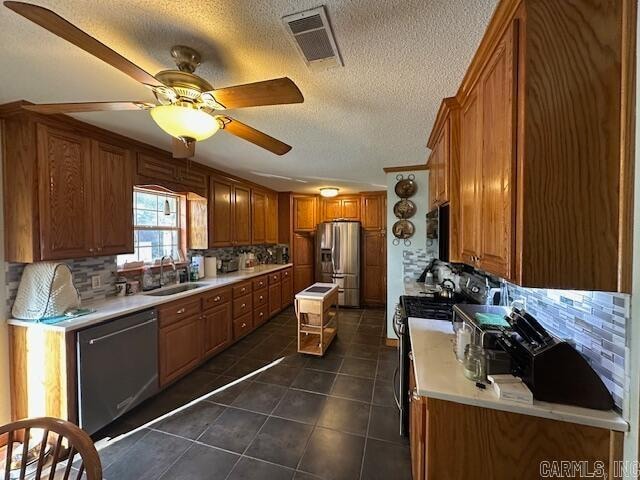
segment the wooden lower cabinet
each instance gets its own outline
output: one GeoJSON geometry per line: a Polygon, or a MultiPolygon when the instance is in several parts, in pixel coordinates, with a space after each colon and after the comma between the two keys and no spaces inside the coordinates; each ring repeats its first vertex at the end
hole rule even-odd
{"type": "Polygon", "coordinates": [[[270,305],[267,304],[254,308],[253,323],[253,327],[256,328],[261,325],[265,323],[270,317],[269,310],[269,306],[270,305]]]}
{"type": "Polygon", "coordinates": [[[292,305],[294,296],[293,289],[293,284],[292,271],[291,269],[289,277],[283,277],[281,284],[281,306],[283,309],[291,305],[292,305]]]}
{"type": "Polygon", "coordinates": [[[382,230],[362,231],[362,303],[368,306],[377,306],[384,305],[386,301],[386,233],[382,230]]]}
{"type": "Polygon", "coordinates": [[[202,328],[203,356],[207,358],[215,354],[229,346],[233,340],[232,323],[232,311],[230,302],[205,311],[202,316],[202,328]]]}
{"type": "Polygon", "coordinates": [[[282,307],[282,283],[278,282],[273,284],[269,285],[269,316],[271,317],[275,315],[281,311],[282,307]]]}
{"type": "Polygon", "coordinates": [[[233,320],[233,334],[234,340],[240,339],[251,331],[253,327],[253,312],[249,312],[233,320]]]}
{"type": "Polygon", "coordinates": [[[160,360],[159,369],[159,381],[161,388],[189,372],[199,364],[201,358],[200,333],[200,315],[194,315],[175,322],[159,330],[159,356],[160,360]]]}
{"type": "Polygon", "coordinates": [[[412,396],[410,412],[410,445],[413,480],[458,480],[481,479],[504,480],[539,480],[541,462],[554,462],[569,461],[579,463],[584,462],[592,468],[599,461],[605,470],[605,476],[597,478],[612,478],[610,468],[613,461],[621,460],[622,454],[623,433],[572,423],[423,397],[412,396]]]}

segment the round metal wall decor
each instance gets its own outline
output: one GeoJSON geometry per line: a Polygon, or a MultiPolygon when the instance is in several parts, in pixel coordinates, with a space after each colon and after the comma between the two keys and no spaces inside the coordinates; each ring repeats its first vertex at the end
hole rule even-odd
{"type": "Polygon", "coordinates": [[[397,196],[401,198],[407,198],[411,197],[416,194],[417,189],[417,185],[415,181],[415,175],[409,174],[405,179],[402,174],[398,174],[395,178],[399,181],[396,184],[394,189],[397,196]]]}
{"type": "Polygon", "coordinates": [[[415,232],[415,228],[414,224],[410,221],[405,219],[401,219],[394,223],[392,227],[392,232],[395,237],[399,239],[407,239],[413,236],[415,232]]]}
{"type": "Polygon", "coordinates": [[[393,211],[396,217],[400,219],[407,219],[413,217],[416,212],[417,208],[414,202],[410,200],[403,198],[394,205],[393,211]]]}

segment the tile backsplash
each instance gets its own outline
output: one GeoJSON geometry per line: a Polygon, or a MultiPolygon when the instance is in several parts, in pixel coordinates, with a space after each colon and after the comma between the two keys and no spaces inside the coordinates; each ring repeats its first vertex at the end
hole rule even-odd
{"type": "Polygon", "coordinates": [[[421,275],[429,263],[434,259],[438,251],[434,252],[430,249],[415,249],[411,250],[403,250],[403,283],[414,281],[421,275]]]}
{"type": "Polygon", "coordinates": [[[624,399],[628,397],[629,374],[627,361],[628,357],[628,334],[631,318],[630,311],[631,299],[630,295],[616,293],[525,288],[507,283],[509,302],[524,299],[526,310],[536,317],[546,328],[557,336],[571,341],[587,360],[602,379],[611,392],[618,407],[624,409],[624,399]]]}
{"type": "MultiPolygon", "coordinates": [[[[117,269],[117,256],[106,256],[104,257],[92,257],[62,261],[68,264],[72,272],[74,284],[80,293],[83,302],[102,299],[115,294],[115,282],[118,276],[117,269]],[[93,290],[91,276],[100,275],[101,287],[93,290]]],[[[6,308],[9,315],[14,302],[22,274],[26,264],[5,262],[6,282],[6,308]]],[[[229,259],[238,255],[240,251],[251,251],[260,259],[267,258],[267,249],[272,245],[255,245],[250,246],[231,247],[206,250],[196,252],[209,256],[214,256],[221,259],[229,259]]],[[[175,274],[169,269],[166,276],[168,281],[172,281],[175,274]]],[[[157,271],[154,275],[154,282],[160,280],[157,271]]],[[[189,258],[196,251],[188,251],[189,258]]]]}
{"type": "MultiPolygon", "coordinates": [[[[74,284],[79,291],[82,301],[99,300],[115,293],[115,282],[117,273],[116,256],[107,256],[105,257],[90,257],[81,259],[65,260],[64,263],[68,264],[72,272],[74,284]],[[98,274],[100,278],[101,287],[92,290],[92,282],[91,277],[98,274]]],[[[26,264],[5,262],[6,284],[6,308],[9,313],[16,296],[22,274],[26,264]]]]}

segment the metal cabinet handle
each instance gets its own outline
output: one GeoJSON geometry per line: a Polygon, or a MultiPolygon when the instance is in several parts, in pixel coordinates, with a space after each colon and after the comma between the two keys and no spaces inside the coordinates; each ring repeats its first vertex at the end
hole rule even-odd
{"type": "Polygon", "coordinates": [[[176,312],[177,314],[181,314],[185,312],[186,310],[187,309],[183,307],[183,308],[178,309],[176,312]]]}
{"type": "Polygon", "coordinates": [[[91,345],[93,345],[101,341],[114,336],[145,326],[152,323],[156,322],[155,318],[152,319],[139,324],[128,327],[118,331],[114,332],[92,339],[90,339],[88,343],[91,345]]]}
{"type": "Polygon", "coordinates": [[[412,361],[414,360],[412,351],[409,351],[408,356],[409,360],[412,361]]]}
{"type": "Polygon", "coordinates": [[[417,401],[420,399],[420,395],[418,393],[417,388],[414,388],[411,393],[411,398],[416,401],[417,401]]]}

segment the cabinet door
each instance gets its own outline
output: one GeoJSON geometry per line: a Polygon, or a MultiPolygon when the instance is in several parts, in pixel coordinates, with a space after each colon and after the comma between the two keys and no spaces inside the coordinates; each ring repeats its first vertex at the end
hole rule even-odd
{"type": "Polygon", "coordinates": [[[266,197],[267,204],[266,213],[266,243],[273,244],[278,242],[278,195],[269,192],[266,197]]]}
{"type": "Polygon", "coordinates": [[[251,207],[250,188],[237,185],[234,188],[234,229],[234,243],[238,245],[249,245],[251,242],[251,207]]]}
{"type": "Polygon", "coordinates": [[[342,213],[341,218],[348,220],[360,220],[360,202],[359,197],[349,197],[341,199],[342,205],[341,204],[342,213]]]}
{"type": "Polygon", "coordinates": [[[338,198],[331,198],[329,199],[322,199],[321,202],[322,217],[322,221],[331,221],[342,217],[342,201],[338,198]]]}
{"type": "Polygon", "coordinates": [[[232,245],[233,239],[233,186],[231,181],[225,179],[212,176],[210,180],[209,199],[209,247],[222,247],[232,245]]]}
{"type": "Polygon", "coordinates": [[[386,298],[386,290],[385,285],[386,271],[385,233],[378,231],[364,231],[363,236],[363,277],[362,300],[365,305],[384,305],[386,298]]]}
{"type": "Polygon", "coordinates": [[[178,170],[176,165],[170,161],[145,155],[139,152],[137,160],[137,175],[152,179],[161,180],[169,182],[177,182],[178,170]]]}
{"type": "Polygon", "coordinates": [[[294,233],[293,240],[294,285],[294,294],[306,288],[314,282],[314,236],[307,234],[298,234],[294,233]]]}
{"type": "Polygon", "coordinates": [[[93,211],[93,221],[97,255],[114,255],[133,252],[133,162],[130,151],[115,146],[95,141],[92,144],[92,161],[93,195],[95,201],[93,211]]]}
{"type": "Polygon", "coordinates": [[[203,351],[205,357],[208,357],[222,350],[232,342],[232,317],[231,304],[227,303],[206,311],[203,315],[203,320],[202,324],[203,328],[202,337],[204,346],[203,351]]]}
{"type": "Polygon", "coordinates": [[[415,480],[425,480],[426,453],[426,438],[427,420],[426,399],[423,397],[411,397],[409,416],[409,424],[410,448],[412,472],[412,478],[415,480]]]}
{"type": "Polygon", "coordinates": [[[463,262],[474,266],[479,251],[478,246],[478,231],[480,224],[479,192],[480,184],[479,184],[482,147],[481,126],[481,101],[476,87],[470,93],[464,105],[462,105],[460,120],[460,134],[461,138],[460,153],[460,229],[459,233],[460,255],[463,262]]]}
{"type": "Polygon", "coordinates": [[[316,201],[315,197],[309,196],[294,196],[293,201],[293,231],[314,231],[316,226],[316,201]]]}
{"type": "Polygon", "coordinates": [[[368,230],[375,230],[384,229],[385,225],[385,196],[381,194],[363,194],[361,198],[361,221],[363,229],[368,230]]]}
{"type": "Polygon", "coordinates": [[[283,309],[287,307],[293,303],[293,280],[290,275],[287,278],[283,277],[281,284],[281,306],[283,309]]]}
{"type": "Polygon", "coordinates": [[[269,316],[272,317],[278,313],[282,308],[282,286],[281,282],[269,285],[269,316]]]}
{"type": "Polygon", "coordinates": [[[252,228],[252,244],[264,244],[266,240],[266,216],[267,202],[265,193],[257,190],[252,190],[251,193],[252,228]]]}
{"type": "Polygon", "coordinates": [[[94,218],[92,210],[93,199],[92,186],[90,141],[85,137],[69,131],[61,130],[39,124],[37,128],[37,141],[39,184],[39,203],[41,260],[67,259],[85,257],[93,255],[95,250],[93,226],[94,218]]]}
{"type": "Polygon", "coordinates": [[[160,386],[163,386],[191,371],[199,362],[201,357],[201,344],[199,332],[199,323],[200,317],[197,315],[181,320],[159,330],[159,374],[160,386]]]}
{"type": "Polygon", "coordinates": [[[513,276],[511,270],[514,239],[515,186],[514,182],[515,160],[515,107],[514,103],[516,78],[514,53],[515,29],[513,25],[507,31],[491,57],[480,80],[482,100],[482,139],[481,196],[480,202],[482,213],[480,248],[480,268],[503,278],[509,279],[513,276]]]}
{"type": "Polygon", "coordinates": [[[448,186],[449,180],[449,144],[450,132],[449,121],[447,120],[443,125],[441,132],[436,141],[435,147],[437,160],[436,169],[436,180],[435,184],[436,192],[435,196],[438,205],[449,201],[449,190],[448,186]]]}
{"type": "Polygon", "coordinates": [[[438,179],[437,168],[438,170],[437,161],[437,151],[432,151],[429,157],[427,165],[428,165],[428,177],[429,199],[429,203],[430,209],[437,207],[438,203],[437,192],[438,194],[438,188],[437,183],[438,179]]]}

